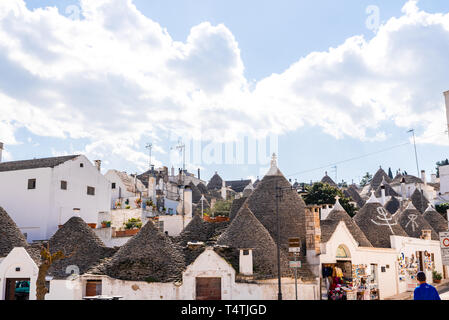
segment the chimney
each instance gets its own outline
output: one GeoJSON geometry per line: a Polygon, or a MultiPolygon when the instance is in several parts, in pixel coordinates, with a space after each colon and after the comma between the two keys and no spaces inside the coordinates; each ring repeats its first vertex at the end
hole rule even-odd
{"type": "Polygon", "coordinates": [[[202,179],[200,177],[200,168],[198,168],[198,179],[202,179]]]}
{"type": "Polygon", "coordinates": [[[431,183],[437,183],[437,175],[435,174],[431,174],[431,183]]]}
{"type": "Polygon", "coordinates": [[[80,217],[80,210],[82,209],[78,208],[73,208],[73,216],[76,217],[80,217]]]}
{"type": "Polygon", "coordinates": [[[425,170],[421,170],[421,178],[425,186],[426,184],[427,186],[426,174],[425,170]]]}
{"type": "Polygon", "coordinates": [[[171,176],[174,176],[174,170],[175,170],[173,166],[171,168],[171,176]]]}
{"type": "Polygon", "coordinates": [[[253,254],[252,249],[240,249],[239,266],[239,273],[246,276],[252,276],[253,274],[253,254]]]}
{"type": "Polygon", "coordinates": [[[222,180],[222,182],[221,195],[224,200],[226,200],[227,196],[226,184],[224,180],[222,180]]]}
{"type": "Polygon", "coordinates": [[[0,144],[0,162],[2,162],[2,153],[4,146],[4,145],[1,141],[0,144]]]}
{"type": "Polygon", "coordinates": [[[381,204],[384,206],[386,202],[385,187],[385,185],[382,185],[381,188],[381,204]]]}
{"type": "Polygon", "coordinates": [[[307,206],[305,211],[306,233],[306,249],[316,253],[314,254],[321,254],[321,238],[320,217],[319,212],[320,206],[307,206]]]}
{"type": "Polygon", "coordinates": [[[446,108],[447,121],[447,125],[448,131],[449,133],[449,91],[445,91],[447,92],[444,92],[446,108]]]}
{"type": "Polygon", "coordinates": [[[95,165],[98,171],[101,171],[101,160],[94,160],[95,165]]]}
{"type": "Polygon", "coordinates": [[[193,212],[192,207],[192,189],[189,187],[185,187],[184,190],[184,212],[185,216],[192,217],[193,212]]]}
{"type": "Polygon", "coordinates": [[[403,177],[401,180],[401,194],[402,200],[405,200],[406,198],[405,180],[403,177]]]}
{"type": "Polygon", "coordinates": [[[431,230],[429,229],[423,229],[422,232],[422,234],[421,238],[425,240],[431,240],[431,230]]]}

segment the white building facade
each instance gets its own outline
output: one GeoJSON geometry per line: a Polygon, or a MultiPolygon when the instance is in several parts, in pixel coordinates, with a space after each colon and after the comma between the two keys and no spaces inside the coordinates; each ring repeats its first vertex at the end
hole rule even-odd
{"type": "Polygon", "coordinates": [[[87,223],[98,224],[98,212],[109,212],[111,195],[111,189],[109,181],[101,174],[99,167],[94,165],[84,155],[71,156],[0,163],[0,205],[5,208],[20,229],[27,237],[28,242],[39,240],[48,240],[57,230],[59,225],[63,224],[74,215],[80,215],[87,223]]]}

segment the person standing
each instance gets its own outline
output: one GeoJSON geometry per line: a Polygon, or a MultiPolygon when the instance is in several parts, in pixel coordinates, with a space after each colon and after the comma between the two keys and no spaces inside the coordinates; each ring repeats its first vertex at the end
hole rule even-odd
{"type": "Polygon", "coordinates": [[[426,283],[426,276],[424,272],[420,271],[419,271],[417,275],[417,279],[420,285],[414,290],[414,300],[441,300],[441,299],[435,287],[431,285],[426,283]]]}

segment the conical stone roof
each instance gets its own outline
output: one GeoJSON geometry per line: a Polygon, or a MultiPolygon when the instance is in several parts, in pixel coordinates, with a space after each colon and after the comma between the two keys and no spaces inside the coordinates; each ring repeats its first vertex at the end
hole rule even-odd
{"type": "Polygon", "coordinates": [[[365,203],[365,201],[364,201],[355,187],[351,185],[345,191],[344,189],[344,194],[345,196],[350,198],[355,202],[357,203],[358,208],[362,208],[365,203]]]}
{"type": "Polygon", "coordinates": [[[321,180],[321,182],[324,183],[328,184],[335,187],[338,185],[333,181],[333,179],[328,176],[326,171],[326,174],[325,175],[321,180]]]}
{"type": "Polygon", "coordinates": [[[444,232],[448,231],[448,223],[446,219],[432,207],[429,202],[428,207],[424,213],[423,216],[426,220],[432,227],[437,233],[444,232]]]}
{"type": "Polygon", "coordinates": [[[213,223],[206,222],[202,219],[200,215],[195,214],[193,218],[181,233],[177,239],[177,242],[184,246],[189,242],[205,242],[209,240],[213,236],[215,227],[213,223]]]}
{"type": "Polygon", "coordinates": [[[216,172],[210,180],[208,184],[207,183],[207,188],[208,190],[212,190],[221,189],[223,185],[223,181],[221,177],[219,176],[217,172],[216,172]]]}
{"type": "Polygon", "coordinates": [[[282,189],[282,197],[279,201],[280,237],[281,239],[280,244],[286,251],[288,247],[288,239],[292,237],[300,237],[302,246],[301,253],[304,254],[305,250],[305,237],[306,233],[305,224],[305,203],[295,190],[291,189],[291,185],[277,167],[275,158],[273,159],[271,167],[269,171],[259,183],[254,191],[248,199],[248,206],[255,216],[269,232],[273,239],[277,244],[277,235],[276,194],[276,186],[282,189]]]}
{"type": "Polygon", "coordinates": [[[385,207],[389,213],[393,215],[397,212],[400,207],[400,202],[396,197],[392,196],[387,202],[385,205],[385,207]]]}
{"type": "Polygon", "coordinates": [[[407,234],[396,220],[376,199],[373,193],[371,197],[367,202],[357,213],[353,218],[354,222],[358,225],[372,245],[374,247],[389,248],[391,247],[390,236],[394,235],[407,237],[407,234]]]}
{"type": "Polygon", "coordinates": [[[412,203],[410,203],[407,208],[403,211],[397,214],[397,220],[410,237],[420,238],[422,235],[422,230],[431,230],[431,236],[432,240],[439,240],[439,236],[433,229],[420,212],[416,209],[412,203]]]}
{"type": "MultiPolygon", "coordinates": [[[[277,247],[273,239],[269,233],[253,214],[245,203],[227,229],[218,239],[217,244],[236,248],[237,249],[253,249],[253,265],[256,278],[273,278],[277,276],[277,247]]],[[[281,250],[281,270],[283,275],[287,276],[291,275],[288,265],[288,261],[284,253],[281,250]]]]}
{"type": "Polygon", "coordinates": [[[184,256],[180,247],[171,241],[169,237],[159,231],[151,221],[148,221],[138,234],[131,239],[123,246],[119,250],[105,266],[105,271],[107,275],[113,278],[132,281],[163,282],[170,282],[178,280],[182,278],[182,272],[185,266],[184,256]]]}
{"type": "Polygon", "coordinates": [[[27,248],[28,244],[24,236],[16,224],[12,219],[2,207],[0,207],[0,257],[5,257],[16,247],[23,247],[27,248]]]}
{"type": "Polygon", "coordinates": [[[362,231],[343,208],[337,198],[336,204],[325,220],[343,221],[350,232],[354,238],[359,244],[359,246],[368,247],[372,247],[370,242],[362,231]]]}
{"type": "Polygon", "coordinates": [[[372,190],[377,190],[381,184],[384,179],[387,183],[390,183],[392,181],[382,168],[380,168],[376,173],[370,183],[372,190]]]}
{"type": "Polygon", "coordinates": [[[198,183],[196,187],[197,187],[197,188],[200,192],[201,194],[206,195],[208,192],[206,185],[205,185],[201,182],[199,183],[198,183]]]}
{"type": "Polygon", "coordinates": [[[235,199],[234,199],[231,205],[230,213],[229,216],[231,222],[235,217],[242,206],[247,199],[247,197],[241,197],[243,198],[235,199]]]}
{"type": "Polygon", "coordinates": [[[90,227],[86,224],[84,220],[79,217],[72,217],[50,238],[49,242],[50,252],[54,253],[61,250],[68,258],[55,262],[49,270],[49,274],[57,278],[66,278],[70,275],[66,273],[67,266],[78,266],[80,274],[85,273],[88,269],[97,264],[103,259],[111,256],[116,250],[106,247],[90,227]]]}
{"type": "Polygon", "coordinates": [[[427,209],[429,202],[425,196],[424,196],[423,192],[416,188],[411,197],[412,202],[414,206],[420,213],[425,213],[423,212],[427,209]]]}
{"type": "Polygon", "coordinates": [[[192,202],[195,204],[199,203],[202,195],[200,190],[199,190],[197,186],[194,185],[193,182],[190,182],[189,187],[191,188],[192,192],[192,202]]]}

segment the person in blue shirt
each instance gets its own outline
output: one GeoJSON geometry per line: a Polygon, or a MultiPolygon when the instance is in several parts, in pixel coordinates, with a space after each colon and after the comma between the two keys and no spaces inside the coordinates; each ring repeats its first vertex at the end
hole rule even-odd
{"type": "Polygon", "coordinates": [[[435,287],[431,285],[426,283],[426,276],[424,272],[420,271],[417,275],[417,279],[420,285],[414,290],[414,300],[441,300],[441,299],[435,287]]]}

